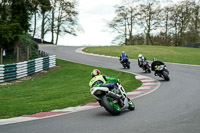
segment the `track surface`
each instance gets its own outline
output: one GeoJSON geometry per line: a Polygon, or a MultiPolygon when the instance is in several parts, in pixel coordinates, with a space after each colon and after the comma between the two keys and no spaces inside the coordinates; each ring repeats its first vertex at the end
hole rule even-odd
{"type": "MultiPolygon", "coordinates": [[[[166,82],[159,78],[154,76],[153,73],[149,74],[143,73],[141,69],[137,67],[137,63],[135,60],[131,60],[131,69],[126,71],[132,72],[151,77],[161,81],[161,87],[153,93],[133,100],[136,106],[136,111],[125,111],[119,116],[112,116],[102,108],[97,108],[85,111],[78,112],[60,116],[38,120],[5,125],[0,126],[0,132],[3,133],[103,133],[107,132],[112,133],[199,133],[200,131],[200,66],[194,66],[174,64],[167,63],[167,66],[170,72],[171,81],[166,82]]],[[[57,58],[63,59],[84,64],[120,70],[124,70],[117,59],[91,56],[77,53],[74,51],[79,47],[51,46],[42,46],[39,48],[49,53],[56,54],[57,58]]]]}

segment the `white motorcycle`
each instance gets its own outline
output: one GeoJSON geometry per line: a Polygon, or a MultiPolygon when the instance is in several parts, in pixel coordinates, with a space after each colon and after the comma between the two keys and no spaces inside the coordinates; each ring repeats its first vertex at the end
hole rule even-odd
{"type": "Polygon", "coordinates": [[[162,78],[163,78],[167,81],[171,80],[170,79],[169,76],[169,72],[166,66],[165,65],[161,65],[159,66],[155,69],[156,73],[156,75],[157,75],[162,78]]]}
{"type": "Polygon", "coordinates": [[[117,83],[116,84],[117,88],[115,88],[111,90],[109,88],[105,87],[94,87],[90,89],[91,93],[93,96],[100,104],[102,106],[110,113],[113,115],[118,115],[122,112],[121,111],[126,109],[133,110],[135,109],[135,106],[133,102],[127,97],[124,89],[121,84],[117,83]]]}

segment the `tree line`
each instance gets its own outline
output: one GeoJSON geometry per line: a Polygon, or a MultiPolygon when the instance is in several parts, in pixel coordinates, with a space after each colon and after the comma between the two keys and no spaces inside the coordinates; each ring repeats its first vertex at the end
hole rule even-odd
{"type": "Polygon", "coordinates": [[[15,46],[14,45],[19,38],[19,35],[24,35],[29,34],[34,38],[40,31],[40,37],[43,41],[45,36],[49,31],[51,34],[51,43],[56,44],[58,43],[58,37],[64,33],[75,35],[79,27],[78,20],[77,18],[78,12],[76,8],[78,3],[74,0],[0,0],[0,47],[6,48],[10,48],[15,46]]]}
{"type": "Polygon", "coordinates": [[[33,3],[35,10],[33,15],[34,19],[33,37],[34,37],[37,30],[39,28],[41,32],[41,39],[44,40],[44,36],[49,32],[51,33],[51,43],[57,45],[59,36],[64,34],[68,34],[75,35],[75,37],[77,33],[80,29],[80,25],[78,23],[78,17],[77,19],[78,13],[77,8],[78,4],[76,0],[35,0],[35,3],[33,3]],[[37,23],[38,17],[40,18],[41,16],[41,23],[39,27],[37,27],[37,23]]]}
{"type": "Polygon", "coordinates": [[[137,44],[137,45],[141,44],[152,45],[164,45],[177,46],[189,44],[200,43],[200,0],[186,0],[176,3],[172,4],[172,2],[162,1],[162,2],[155,0],[144,0],[140,1],[132,0],[123,0],[122,4],[115,6],[115,16],[112,21],[108,23],[109,29],[113,32],[117,33],[117,35],[113,41],[115,43],[123,45],[133,45],[137,44]]]}

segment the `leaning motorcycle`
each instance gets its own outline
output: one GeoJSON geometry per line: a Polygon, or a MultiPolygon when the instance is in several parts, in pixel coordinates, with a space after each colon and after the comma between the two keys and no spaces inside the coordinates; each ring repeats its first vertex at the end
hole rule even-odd
{"type": "Polygon", "coordinates": [[[122,62],[121,63],[124,68],[126,68],[130,69],[130,63],[129,59],[127,59],[122,62]]]}
{"type": "Polygon", "coordinates": [[[157,66],[155,67],[156,75],[157,77],[157,75],[162,78],[166,80],[167,81],[171,80],[170,79],[169,76],[169,72],[166,66],[164,65],[159,65],[161,66],[157,66]]]}
{"type": "Polygon", "coordinates": [[[127,97],[124,89],[121,84],[117,83],[116,84],[117,88],[112,89],[110,90],[109,88],[105,87],[92,87],[90,91],[92,95],[100,104],[102,106],[111,114],[114,115],[119,115],[122,111],[126,109],[133,110],[135,109],[135,106],[133,102],[127,97]]]}
{"type": "Polygon", "coordinates": [[[143,63],[142,69],[147,73],[151,73],[150,65],[149,65],[148,61],[144,60],[143,63]]]}

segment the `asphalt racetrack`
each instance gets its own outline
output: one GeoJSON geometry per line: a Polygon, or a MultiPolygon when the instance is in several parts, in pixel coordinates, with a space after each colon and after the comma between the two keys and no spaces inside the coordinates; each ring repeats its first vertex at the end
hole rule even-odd
{"type": "Polygon", "coordinates": [[[87,55],[76,53],[75,50],[80,47],[58,46],[42,45],[40,49],[49,53],[55,54],[57,58],[89,65],[131,72],[151,77],[161,82],[161,86],[154,92],[139,98],[133,100],[136,106],[136,111],[125,111],[118,116],[112,116],[101,107],[84,111],[77,112],[59,116],[37,120],[4,125],[0,125],[0,133],[106,133],[104,132],[113,133],[200,133],[200,66],[190,65],[186,65],[167,63],[166,64],[170,72],[170,82],[163,81],[163,79],[154,76],[153,73],[149,74],[144,73],[137,65],[137,60],[131,60],[131,69],[123,69],[117,58],[109,58],[87,55]]]}

